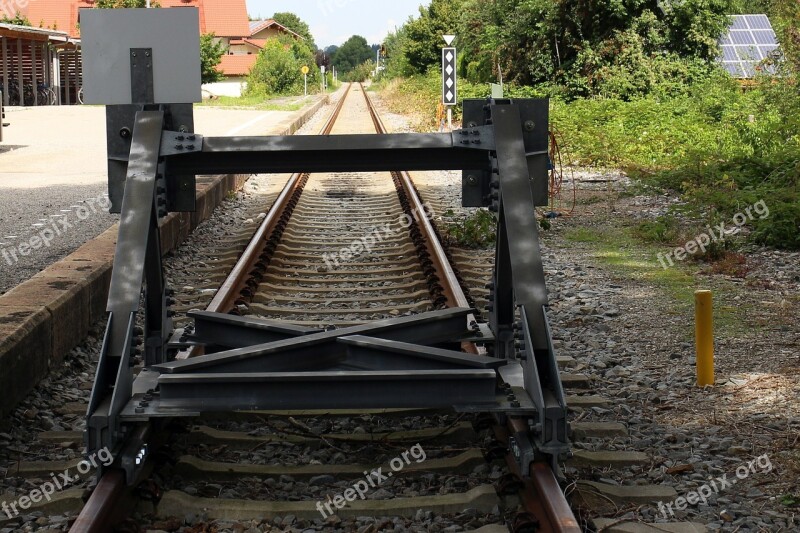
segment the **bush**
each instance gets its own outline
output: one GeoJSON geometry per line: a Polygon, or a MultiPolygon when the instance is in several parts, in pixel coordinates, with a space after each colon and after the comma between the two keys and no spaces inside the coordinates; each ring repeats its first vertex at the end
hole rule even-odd
{"type": "Polygon", "coordinates": [[[308,76],[308,86],[309,92],[317,92],[319,88],[321,75],[315,66],[315,59],[314,54],[306,44],[291,38],[267,39],[248,78],[246,96],[293,95],[302,95],[304,90],[304,77],[301,71],[302,66],[308,66],[310,70],[308,76]]]}
{"type": "Polygon", "coordinates": [[[375,64],[373,60],[369,60],[357,66],[348,72],[342,75],[342,80],[348,82],[364,82],[372,77],[372,75],[375,68],[375,64]]]}

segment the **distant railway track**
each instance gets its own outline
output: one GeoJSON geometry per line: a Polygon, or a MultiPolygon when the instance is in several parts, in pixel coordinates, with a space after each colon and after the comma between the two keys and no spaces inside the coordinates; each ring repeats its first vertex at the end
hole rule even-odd
{"type": "MultiPolygon", "coordinates": [[[[494,418],[400,409],[391,411],[299,412],[244,413],[233,419],[199,419],[168,437],[145,428],[142,440],[167,441],[160,458],[169,457],[169,461],[156,466],[158,486],[152,493],[166,492],[162,508],[171,509],[187,494],[203,497],[226,495],[233,508],[248,500],[269,515],[277,495],[288,505],[286,513],[310,527],[323,515],[303,512],[317,502],[329,503],[344,484],[358,482],[360,471],[380,466],[405,448],[425,449],[426,461],[412,466],[390,484],[369,488],[379,496],[356,504],[359,516],[373,516],[383,523],[401,515],[407,526],[426,527],[408,508],[441,510],[445,522],[472,530],[487,524],[510,525],[513,531],[576,531],[576,522],[549,465],[536,463],[527,477],[514,470],[516,463],[508,445],[508,435],[521,429],[513,419],[504,422],[494,418]],[[271,480],[269,491],[251,490],[254,479],[271,480]],[[511,494],[518,495],[519,506],[501,504],[511,494]],[[311,465],[304,450],[309,446],[318,450],[311,465]],[[458,507],[474,510],[465,515],[458,507]]],[[[340,327],[445,307],[471,307],[473,302],[428,215],[431,207],[423,204],[408,173],[292,174],[246,245],[244,235],[227,246],[214,243],[219,262],[203,271],[205,280],[220,280],[219,290],[200,299],[177,296],[177,313],[192,308],[285,321],[289,325],[340,327]]],[[[373,104],[361,85],[347,89],[322,129],[322,134],[387,133],[373,104]]],[[[107,531],[125,491],[123,478],[110,471],[102,478],[71,530],[77,532],[107,531]]],[[[196,347],[177,353],[178,360],[199,355],[196,347]]],[[[482,349],[465,341],[462,350],[478,354],[482,349]]],[[[236,516],[235,511],[224,511],[226,517],[236,516]]]]}

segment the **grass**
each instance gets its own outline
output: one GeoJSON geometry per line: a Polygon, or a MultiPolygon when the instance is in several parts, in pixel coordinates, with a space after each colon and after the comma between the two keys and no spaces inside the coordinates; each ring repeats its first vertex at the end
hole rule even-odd
{"type": "Polygon", "coordinates": [[[257,96],[243,96],[239,97],[221,96],[212,100],[205,100],[197,105],[204,107],[218,107],[232,109],[239,109],[275,111],[285,111],[290,112],[300,110],[305,104],[305,100],[303,96],[291,97],[282,97],[277,101],[257,96]]]}
{"type": "MultiPolygon", "coordinates": [[[[637,237],[634,228],[627,227],[607,228],[588,228],[582,227],[568,230],[565,235],[566,241],[586,245],[592,249],[597,260],[621,277],[643,282],[653,287],[670,300],[665,307],[670,314],[691,317],[693,312],[694,290],[701,288],[711,288],[715,290],[716,303],[714,312],[715,330],[722,335],[732,335],[739,333],[750,311],[749,307],[742,302],[727,301],[736,295],[737,286],[725,281],[711,278],[701,281],[695,275],[696,268],[692,268],[693,263],[680,263],[666,269],[662,268],[657,258],[657,253],[664,253],[665,248],[641,242],[637,237]]],[[[686,341],[691,340],[693,332],[688,328],[686,341]]]]}

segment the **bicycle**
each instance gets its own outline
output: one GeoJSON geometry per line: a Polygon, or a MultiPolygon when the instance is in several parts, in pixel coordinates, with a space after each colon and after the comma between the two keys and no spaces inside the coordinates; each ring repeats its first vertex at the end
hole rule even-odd
{"type": "Polygon", "coordinates": [[[55,105],[57,100],[55,92],[51,87],[45,84],[40,82],[37,87],[37,97],[39,105],[55,105]]]}

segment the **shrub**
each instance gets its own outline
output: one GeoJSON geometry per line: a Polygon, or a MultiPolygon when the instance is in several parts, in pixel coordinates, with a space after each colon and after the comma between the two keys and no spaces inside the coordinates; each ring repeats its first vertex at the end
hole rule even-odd
{"type": "Polygon", "coordinates": [[[275,39],[268,39],[259,54],[257,60],[249,75],[246,94],[252,96],[286,95],[291,94],[302,94],[304,89],[304,78],[300,68],[307,65],[310,69],[308,76],[308,84],[309,92],[315,92],[319,90],[320,74],[316,68],[314,54],[305,43],[286,37],[275,39]]]}

